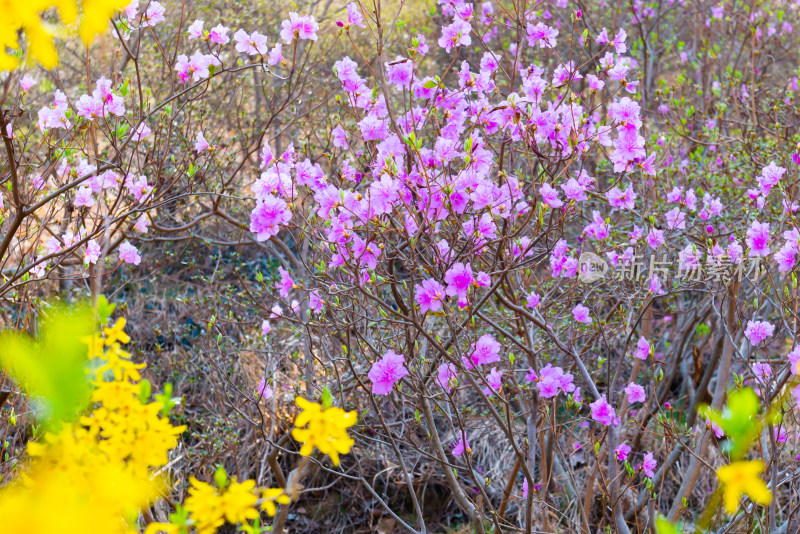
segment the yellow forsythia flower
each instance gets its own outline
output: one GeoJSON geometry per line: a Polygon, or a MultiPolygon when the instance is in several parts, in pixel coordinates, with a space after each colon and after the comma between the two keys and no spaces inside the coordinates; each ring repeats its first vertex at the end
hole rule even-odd
{"type": "Polygon", "coordinates": [[[716,473],[723,485],[724,491],[724,500],[726,511],[731,515],[737,510],[742,493],[747,494],[754,502],[764,505],[770,504],[772,496],[767,486],[760,476],[764,468],[763,461],[739,461],[719,468],[716,473]]]}
{"type": "Polygon", "coordinates": [[[234,479],[225,489],[218,489],[191,476],[190,481],[192,486],[189,490],[190,496],[186,499],[185,508],[190,513],[198,534],[212,534],[227,521],[232,524],[243,523],[258,517],[258,513],[255,507],[259,497],[254,493],[255,481],[249,480],[239,483],[234,479]]]}
{"type": "Polygon", "coordinates": [[[271,518],[276,514],[276,503],[285,505],[290,503],[290,497],[284,493],[284,491],[280,488],[270,488],[262,490],[262,498],[261,509],[265,511],[271,518]]]}
{"type": "Polygon", "coordinates": [[[111,17],[126,6],[131,0],[84,0],[79,3],[75,0],[0,0],[0,71],[11,70],[17,66],[17,58],[7,53],[7,49],[20,50],[18,31],[22,30],[25,36],[28,51],[33,58],[46,68],[54,68],[58,63],[58,56],[52,38],[58,33],[63,32],[63,27],[42,20],[41,14],[51,8],[57,8],[62,24],[71,25],[77,20],[80,6],[82,14],[79,32],[83,42],[87,44],[98,34],[105,30],[111,17]]]}
{"type": "Polygon", "coordinates": [[[295,439],[303,444],[300,451],[301,455],[308,456],[312,453],[315,447],[330,457],[335,466],[339,466],[339,454],[345,454],[349,452],[354,442],[348,435],[346,429],[356,424],[357,418],[355,411],[347,412],[337,407],[332,407],[324,409],[322,405],[308,401],[301,397],[296,397],[295,402],[303,410],[297,417],[292,435],[295,439]]]}
{"type": "MultiPolygon", "coordinates": [[[[0,515],[3,534],[134,534],[139,510],[155,500],[165,489],[161,480],[153,475],[153,471],[168,464],[168,452],[177,445],[177,437],[186,427],[173,427],[168,419],[161,416],[162,404],[140,398],[142,390],[138,370],[143,366],[133,364],[117,342],[104,351],[105,341],[102,335],[84,338],[88,345],[88,358],[107,362],[97,373],[90,396],[95,409],[80,418],[78,423],[63,422],[57,433],[47,433],[42,441],[28,443],[27,452],[31,459],[30,467],[0,491],[0,515]],[[109,382],[103,379],[105,369],[113,371],[109,382]]],[[[118,322],[112,330],[116,339],[126,339],[123,329],[124,322],[118,322]]],[[[251,499],[254,505],[256,498],[254,494],[251,499]]]]}

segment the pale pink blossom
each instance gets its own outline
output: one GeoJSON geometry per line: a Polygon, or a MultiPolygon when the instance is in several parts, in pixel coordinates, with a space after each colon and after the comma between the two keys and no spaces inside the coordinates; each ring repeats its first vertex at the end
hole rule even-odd
{"type": "Polygon", "coordinates": [[[630,404],[637,402],[644,402],[646,399],[646,394],[643,386],[631,382],[625,389],[625,392],[627,396],[628,402],[630,404]]]}
{"type": "Polygon", "coordinates": [[[120,245],[119,250],[119,256],[121,261],[125,263],[136,265],[140,264],[141,260],[141,257],[136,247],[131,244],[126,240],[120,245]]]}

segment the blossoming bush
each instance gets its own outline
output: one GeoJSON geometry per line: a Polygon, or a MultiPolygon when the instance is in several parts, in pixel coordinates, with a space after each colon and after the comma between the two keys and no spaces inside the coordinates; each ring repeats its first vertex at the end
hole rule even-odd
{"type": "MultiPolygon", "coordinates": [[[[176,472],[160,503],[145,485],[106,508],[126,529],[212,532],[226,522],[257,533],[270,515],[272,529],[438,532],[454,526],[476,532],[619,532],[704,530],[793,531],[800,352],[796,346],[799,149],[795,3],[667,0],[624,4],[562,0],[535,2],[331,3],[303,8],[216,4],[192,6],[141,0],[118,6],[104,34],[89,49],[63,37],[59,70],[35,69],[37,33],[22,18],[8,26],[23,40],[5,39],[21,60],[7,63],[1,121],[4,141],[0,294],[7,327],[31,327],[45,297],[56,293],[64,299],[108,294],[142,315],[133,320],[134,361],[148,361],[153,383],[174,382],[186,401],[177,414],[188,426],[179,438],[158,434],[163,454],[138,471],[192,464],[214,484],[176,472]]],[[[11,445],[18,463],[27,437],[16,432],[11,445]]],[[[139,373],[110,381],[136,386],[139,373]]]]}

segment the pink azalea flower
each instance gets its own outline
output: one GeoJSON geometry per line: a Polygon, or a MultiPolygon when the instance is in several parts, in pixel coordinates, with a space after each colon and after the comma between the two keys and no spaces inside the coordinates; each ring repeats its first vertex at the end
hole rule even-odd
{"type": "Polygon", "coordinates": [[[194,147],[194,149],[198,154],[210,148],[211,146],[205,139],[202,131],[198,131],[196,137],[196,141],[194,147]]]}
{"type": "Polygon", "coordinates": [[[96,264],[102,252],[100,245],[93,239],[88,241],[84,255],[85,262],[88,266],[88,264],[96,264]]]}
{"type": "Polygon", "coordinates": [[[262,377],[260,381],[256,390],[256,396],[260,399],[267,400],[273,397],[274,393],[272,389],[269,385],[266,377],[262,377]]]}
{"type": "Polygon", "coordinates": [[[88,187],[84,186],[79,188],[78,188],[75,194],[74,204],[76,207],[80,207],[84,206],[90,208],[95,205],[95,201],[92,195],[92,190],[88,187]]]}
{"type": "Polygon", "coordinates": [[[456,367],[451,363],[443,363],[438,367],[437,372],[436,383],[441,387],[447,391],[451,391],[457,382],[456,367]]]}
{"type": "Polygon", "coordinates": [[[340,126],[336,126],[332,132],[333,138],[334,147],[348,149],[347,133],[345,129],[340,126]]]}
{"type": "Polygon", "coordinates": [[[685,229],[686,225],[685,224],[686,214],[682,212],[679,208],[674,208],[666,213],[665,216],[667,223],[667,228],[671,230],[678,229],[685,229]]]}
{"type": "Polygon", "coordinates": [[[137,127],[132,136],[132,141],[141,141],[145,137],[149,135],[152,131],[145,122],[141,122],[137,127]]]}
{"type": "Polygon", "coordinates": [[[529,45],[534,47],[537,43],[540,48],[554,48],[556,44],[556,38],[559,34],[559,30],[548,26],[540,22],[535,25],[529,23],[527,26],[527,36],[529,45]]]}
{"type": "Polygon", "coordinates": [[[302,40],[309,40],[316,41],[319,27],[313,16],[309,15],[302,16],[295,12],[289,12],[289,20],[283,20],[280,35],[286,44],[291,44],[295,36],[302,40]]]}
{"type": "Polygon", "coordinates": [[[23,92],[28,92],[34,84],[35,86],[36,80],[29,75],[25,75],[19,82],[23,92]]]}
{"type": "Polygon", "coordinates": [[[442,309],[442,300],[445,294],[444,286],[431,277],[430,279],[424,280],[421,284],[416,286],[416,300],[420,307],[420,313],[427,313],[428,311],[437,312],[442,309]]]}
{"type": "Polygon", "coordinates": [[[347,5],[348,22],[347,25],[352,27],[353,26],[364,28],[363,16],[358,8],[357,4],[354,2],[352,2],[347,5]]]}
{"type": "Polygon", "coordinates": [[[767,382],[772,373],[772,369],[768,363],[756,361],[757,362],[752,363],[751,368],[755,377],[763,383],[767,382]]]}
{"type": "Polygon", "coordinates": [[[145,13],[142,18],[141,25],[143,27],[154,26],[158,23],[163,22],[165,19],[164,15],[165,9],[158,1],[151,1],[145,13]]]}
{"type": "Polygon", "coordinates": [[[793,349],[788,355],[787,353],[787,358],[790,364],[790,370],[793,375],[797,375],[800,374],[800,346],[793,349]]]}
{"type": "Polygon", "coordinates": [[[601,398],[590,404],[592,419],[597,422],[605,426],[618,425],[620,421],[616,416],[614,408],[608,403],[605,394],[601,398]]]}
{"type": "Polygon", "coordinates": [[[770,227],[769,223],[760,223],[756,221],[752,225],[747,231],[746,243],[750,249],[747,257],[764,256],[768,256],[770,253],[769,242],[770,238],[769,227],[770,227]]]}
{"type": "Polygon", "coordinates": [[[483,393],[488,396],[491,396],[502,388],[502,371],[497,371],[496,367],[492,367],[491,372],[486,376],[486,381],[489,386],[483,389],[483,393]]]}
{"type": "Polygon", "coordinates": [[[399,200],[399,185],[397,181],[393,179],[387,174],[383,174],[380,181],[376,181],[371,184],[369,189],[371,206],[375,211],[375,215],[387,214],[391,213],[393,209],[393,205],[399,200]]]}
{"type": "Polygon", "coordinates": [[[484,334],[470,347],[471,353],[469,358],[463,356],[464,365],[468,370],[476,366],[498,362],[500,361],[500,356],[499,352],[501,347],[500,343],[496,341],[491,334],[484,334]]]}
{"type": "Polygon", "coordinates": [[[538,378],[538,376],[536,372],[533,368],[529,368],[524,378],[527,382],[531,383],[535,382],[538,378]]]}
{"type": "Polygon", "coordinates": [[[646,396],[644,388],[632,382],[625,388],[625,392],[627,396],[628,402],[630,404],[637,402],[643,402],[646,400],[646,396]]]}
{"type": "Polygon", "coordinates": [[[581,304],[577,304],[572,310],[572,314],[575,320],[580,323],[591,324],[593,320],[590,315],[589,309],[581,304]]]}
{"type": "Polygon", "coordinates": [[[147,233],[150,225],[150,223],[146,215],[142,214],[137,220],[134,226],[134,230],[135,230],[141,233],[147,233]]]}
{"type": "Polygon", "coordinates": [[[463,431],[461,431],[459,440],[454,444],[452,451],[453,456],[458,457],[464,454],[465,451],[470,451],[470,446],[466,439],[463,431]]]}
{"type": "Polygon", "coordinates": [[[722,438],[725,434],[722,428],[716,423],[707,418],[706,421],[706,427],[712,430],[716,438],[722,438]]]}
{"type": "Polygon", "coordinates": [[[665,237],[663,231],[655,228],[652,228],[647,235],[646,239],[649,247],[655,250],[661,245],[665,243],[665,237]]]}
{"type": "Polygon", "coordinates": [[[606,196],[611,206],[616,209],[634,209],[636,196],[631,183],[624,192],[616,186],[607,192],[606,196]]]}
{"type": "Polygon", "coordinates": [[[283,63],[285,60],[282,54],[282,43],[276,43],[273,48],[269,52],[268,61],[268,65],[273,66],[279,63],[283,63]]]}
{"type": "Polygon", "coordinates": [[[461,19],[456,19],[450,25],[442,27],[442,34],[438,41],[439,46],[445,49],[449,54],[453,47],[468,46],[471,44],[471,40],[470,33],[472,29],[471,24],[461,19]]]}
{"type": "Polygon", "coordinates": [[[759,344],[766,339],[772,336],[776,326],[764,321],[755,321],[749,320],[745,330],[745,337],[755,346],[759,344]]]}
{"type": "Polygon", "coordinates": [[[290,290],[295,287],[293,279],[291,277],[289,272],[282,267],[278,267],[281,278],[277,284],[274,287],[279,290],[279,293],[282,298],[288,298],[290,290]]]}
{"type": "Polygon", "coordinates": [[[408,375],[408,371],[404,365],[404,355],[395,353],[393,350],[388,350],[383,356],[381,360],[376,361],[372,366],[368,374],[369,379],[372,383],[372,392],[376,395],[388,395],[397,381],[408,375]]]}
{"type": "Polygon", "coordinates": [[[262,335],[267,336],[271,331],[271,325],[269,321],[265,319],[265,320],[262,321],[261,329],[262,327],[262,335]]]}
{"type": "Polygon", "coordinates": [[[139,0],[132,0],[124,9],[126,16],[129,21],[133,21],[137,17],[139,8],[139,0]]]}
{"type": "Polygon", "coordinates": [[[141,256],[136,248],[126,240],[120,245],[119,250],[119,257],[122,262],[131,264],[136,265],[140,264],[141,260],[141,256]]]}
{"type": "Polygon", "coordinates": [[[627,35],[624,29],[620,29],[619,31],[611,43],[614,47],[617,54],[622,54],[626,52],[627,48],[625,42],[627,35]]]}
{"type": "Polygon", "coordinates": [[[532,292],[527,296],[526,303],[526,308],[535,308],[539,306],[540,302],[540,296],[534,292],[532,292]]]}
{"type": "Polygon", "coordinates": [[[209,31],[208,38],[212,43],[222,45],[226,44],[230,42],[230,38],[228,36],[229,28],[222,25],[223,24],[219,24],[213,28],[209,31]]]}
{"type": "Polygon", "coordinates": [[[189,40],[199,39],[203,38],[203,31],[204,21],[200,20],[195,20],[188,28],[187,32],[189,40]]]}
{"type": "Polygon", "coordinates": [[[623,443],[614,449],[615,456],[618,461],[626,461],[631,451],[631,447],[624,443],[623,443]]]}
{"type": "Polygon", "coordinates": [[[635,357],[643,360],[647,359],[651,351],[651,347],[649,343],[646,338],[642,336],[637,343],[637,348],[634,354],[635,357]]]}
{"type": "Polygon", "coordinates": [[[800,384],[797,385],[797,386],[792,389],[792,394],[795,400],[797,408],[800,409],[800,384]]]}
{"type": "Polygon", "coordinates": [[[642,464],[642,468],[645,475],[650,478],[653,478],[655,474],[655,470],[657,466],[657,462],[653,459],[653,453],[649,452],[645,454],[644,459],[642,464]]]}
{"type": "Polygon", "coordinates": [[[394,62],[384,64],[386,67],[386,77],[389,83],[400,89],[406,88],[410,88],[413,79],[414,63],[409,59],[397,56],[394,62]]]}
{"type": "Polygon", "coordinates": [[[262,202],[258,203],[256,207],[251,214],[251,221],[250,230],[257,234],[257,241],[264,241],[273,236],[278,234],[280,225],[286,225],[290,221],[292,216],[288,206],[285,201],[272,195],[267,195],[262,202]]]}
{"type": "Polygon", "coordinates": [[[467,294],[470,287],[474,281],[471,264],[465,264],[458,262],[453,265],[445,274],[445,283],[447,284],[446,293],[448,296],[457,297],[459,306],[463,308],[467,306],[467,294]]]}
{"type": "Polygon", "coordinates": [[[563,206],[563,202],[559,199],[557,190],[555,189],[547,183],[544,183],[540,188],[539,192],[542,197],[545,204],[552,208],[558,208],[563,206]]]}
{"type": "Polygon", "coordinates": [[[309,307],[315,314],[319,315],[322,311],[324,304],[324,300],[321,299],[317,290],[316,289],[309,292],[309,307]]]}

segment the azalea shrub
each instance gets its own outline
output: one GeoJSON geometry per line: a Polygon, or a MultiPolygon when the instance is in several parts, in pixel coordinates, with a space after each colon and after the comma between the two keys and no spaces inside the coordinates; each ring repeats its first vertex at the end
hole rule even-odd
{"type": "Polygon", "coordinates": [[[113,1],[11,3],[9,22],[0,22],[3,150],[0,172],[2,318],[10,341],[5,351],[3,492],[17,532],[50,532],[49,521],[99,532],[331,531],[352,532],[795,532],[800,355],[796,342],[800,136],[798,132],[797,2],[663,1],[621,3],[573,0],[289,3],[113,1]],[[39,318],[59,317],[64,303],[88,299],[94,306],[87,328],[61,328],[58,343],[38,332],[39,318]],[[89,361],[47,360],[76,339],[89,345],[89,361]],[[57,512],[42,512],[39,496],[64,493],[57,512]],[[120,487],[112,498],[97,488],[120,487]]]}

